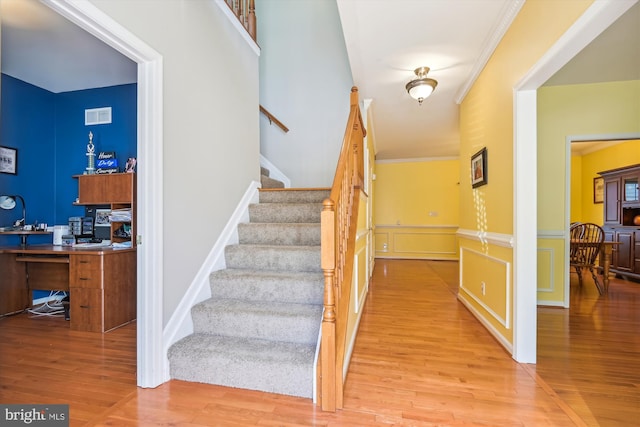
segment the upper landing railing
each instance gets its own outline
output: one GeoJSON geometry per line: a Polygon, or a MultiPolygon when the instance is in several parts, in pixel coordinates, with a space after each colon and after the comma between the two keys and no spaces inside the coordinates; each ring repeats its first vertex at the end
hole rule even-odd
{"type": "Polygon", "coordinates": [[[239,20],[242,25],[247,31],[253,40],[257,42],[257,24],[255,12],[255,0],[224,0],[239,20]]]}

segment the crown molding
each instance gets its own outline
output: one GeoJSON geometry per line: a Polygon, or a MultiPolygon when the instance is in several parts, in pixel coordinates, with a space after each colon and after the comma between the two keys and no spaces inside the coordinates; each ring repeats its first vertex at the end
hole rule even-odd
{"type": "Polygon", "coordinates": [[[455,102],[460,105],[487,63],[489,59],[504,36],[524,4],[525,0],[505,1],[501,12],[501,16],[493,30],[485,42],[480,54],[476,61],[474,66],[468,78],[465,82],[459,89],[455,97],[455,102]]]}
{"type": "Polygon", "coordinates": [[[395,159],[387,159],[375,160],[375,164],[383,164],[404,163],[408,163],[415,162],[413,163],[424,162],[443,161],[454,160],[458,160],[461,158],[458,156],[448,156],[444,157],[429,157],[417,158],[395,159]]]}

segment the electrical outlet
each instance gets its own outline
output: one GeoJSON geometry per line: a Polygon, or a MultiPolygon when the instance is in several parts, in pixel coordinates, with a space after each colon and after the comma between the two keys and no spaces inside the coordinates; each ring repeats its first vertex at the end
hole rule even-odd
{"type": "Polygon", "coordinates": [[[481,283],[481,289],[482,295],[486,295],[486,285],[484,281],[482,282],[481,283]]]}
{"type": "Polygon", "coordinates": [[[385,253],[388,249],[388,245],[387,243],[383,243],[383,250],[385,253]]]}

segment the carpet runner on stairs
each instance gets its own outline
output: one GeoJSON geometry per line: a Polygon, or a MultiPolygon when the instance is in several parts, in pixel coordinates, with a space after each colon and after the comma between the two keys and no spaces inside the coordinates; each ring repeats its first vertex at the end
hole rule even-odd
{"type": "Polygon", "coordinates": [[[261,188],[265,189],[268,188],[284,188],[284,183],[278,180],[274,179],[270,177],[270,172],[267,168],[261,167],[261,188]]]}
{"type": "Polygon", "coordinates": [[[330,194],[328,189],[282,189],[260,190],[260,202],[249,207],[250,222],[238,226],[239,243],[225,248],[226,269],[214,272],[210,275],[211,298],[193,306],[191,313],[195,332],[176,343],[168,351],[171,378],[312,398],[314,358],[321,321],[324,283],[320,262],[320,216],[323,201],[330,194]]]}

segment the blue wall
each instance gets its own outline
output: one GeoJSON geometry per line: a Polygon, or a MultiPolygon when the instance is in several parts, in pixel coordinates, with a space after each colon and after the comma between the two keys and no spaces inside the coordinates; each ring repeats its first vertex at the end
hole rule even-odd
{"type": "MultiPolygon", "coordinates": [[[[86,147],[90,130],[94,135],[95,151],[115,151],[122,169],[128,157],[136,157],[137,137],[137,85],[133,84],[55,94],[6,75],[2,74],[0,129],[0,145],[18,149],[17,175],[0,174],[0,194],[19,194],[24,198],[27,206],[27,223],[67,224],[69,216],[83,216],[84,208],[71,205],[77,197],[77,180],[72,176],[82,174],[87,165],[86,147]],[[84,109],[112,106],[112,124],[84,126],[84,109]]],[[[17,210],[5,211],[0,209],[0,226],[10,225],[22,216],[18,205],[17,210]]],[[[19,243],[18,236],[0,236],[0,245],[14,245],[19,243]]],[[[30,236],[29,243],[51,243],[52,236],[30,236]]]]}
{"type": "Polygon", "coordinates": [[[92,131],[96,154],[102,151],[115,151],[122,171],[128,157],[136,157],[137,137],[137,85],[131,84],[97,89],[60,93],[55,96],[56,124],[55,136],[56,144],[56,168],[53,178],[56,183],[55,218],[57,224],[66,224],[69,216],[83,215],[83,209],[71,205],[77,197],[77,181],[72,175],[81,175],[87,166],[87,146],[89,139],[88,134],[92,131]],[[85,109],[104,107],[112,107],[112,124],[84,126],[85,109]]]}
{"type": "MultiPolygon", "coordinates": [[[[25,200],[27,211],[27,222],[32,223],[36,220],[49,223],[54,221],[54,190],[53,181],[55,165],[53,160],[55,152],[55,94],[2,74],[2,91],[0,125],[0,145],[17,149],[17,175],[0,174],[0,194],[21,195],[25,200]]],[[[6,226],[21,218],[21,206],[19,201],[15,209],[10,211],[0,210],[0,226],[6,226]]],[[[20,240],[14,236],[0,236],[0,244],[17,244],[20,240]]]]}

